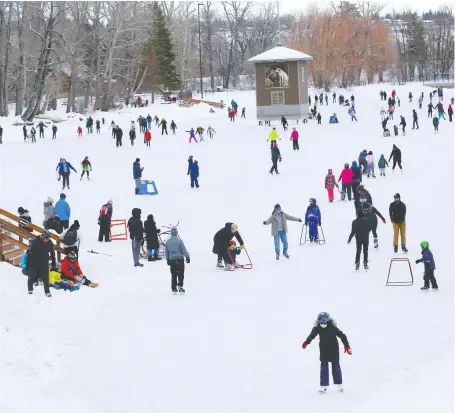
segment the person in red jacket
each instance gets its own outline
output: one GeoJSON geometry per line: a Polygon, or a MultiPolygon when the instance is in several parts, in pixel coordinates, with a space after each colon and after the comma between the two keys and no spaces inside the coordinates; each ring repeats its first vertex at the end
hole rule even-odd
{"type": "Polygon", "coordinates": [[[144,135],[144,142],[145,142],[147,147],[150,147],[151,137],[152,139],[150,130],[146,130],[145,134],[144,135]]]}
{"type": "Polygon", "coordinates": [[[348,196],[348,200],[351,201],[351,197],[352,181],[354,174],[352,170],[349,166],[350,165],[346,163],[343,170],[340,175],[338,182],[342,181],[342,186],[341,199],[344,200],[346,196],[346,191],[348,196]]]}
{"type": "Polygon", "coordinates": [[[80,136],[81,138],[83,130],[82,129],[80,125],[77,130],[79,138],[80,136]]]}
{"type": "Polygon", "coordinates": [[[334,187],[335,185],[338,189],[338,185],[335,180],[335,177],[332,172],[332,169],[328,169],[328,173],[325,178],[325,187],[328,193],[329,202],[332,203],[334,199],[334,187]]]}
{"type": "Polygon", "coordinates": [[[76,253],[72,251],[62,260],[61,265],[61,279],[71,281],[77,284],[84,285],[94,288],[98,287],[98,283],[93,283],[84,276],[77,260],[76,253]]]}

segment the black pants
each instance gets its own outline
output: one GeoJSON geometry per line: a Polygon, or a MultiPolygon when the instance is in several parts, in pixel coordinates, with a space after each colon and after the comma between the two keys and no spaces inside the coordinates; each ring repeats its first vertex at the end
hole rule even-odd
{"type": "Polygon", "coordinates": [[[279,173],[277,168],[277,164],[278,160],[272,160],[272,164],[273,163],[271,170],[270,168],[270,173],[274,174],[273,173],[274,170],[277,174],[279,173]]]}
{"type": "Polygon", "coordinates": [[[371,231],[373,235],[374,239],[377,239],[377,227],[378,223],[376,219],[376,222],[370,222],[371,230],[371,231]]]}
{"type": "Polygon", "coordinates": [[[369,241],[368,239],[366,240],[356,240],[356,254],[355,261],[356,263],[360,262],[360,256],[362,248],[363,246],[363,250],[364,262],[368,262],[368,249],[369,241]]]}
{"type": "Polygon", "coordinates": [[[63,180],[63,189],[66,185],[69,189],[69,173],[64,173],[62,174],[63,180]]]}
{"type": "Polygon", "coordinates": [[[77,260],[78,258],[78,247],[76,246],[71,246],[69,247],[65,247],[64,250],[66,255],[67,255],[71,252],[72,252],[76,253],[77,260]]]}
{"type": "Polygon", "coordinates": [[[45,294],[50,293],[49,286],[49,272],[48,268],[44,267],[45,268],[38,268],[31,271],[29,269],[28,286],[28,292],[33,291],[33,285],[41,279],[43,282],[45,294]]]}
{"type": "Polygon", "coordinates": [[[100,128],[97,127],[96,129],[97,133],[100,133],[100,128]]]}
{"type": "Polygon", "coordinates": [[[297,139],[294,139],[293,142],[293,150],[299,150],[299,144],[297,139]]]}
{"type": "Polygon", "coordinates": [[[448,117],[449,115],[449,122],[452,122],[452,116],[454,116],[449,114],[448,117]]]}
{"type": "Polygon", "coordinates": [[[81,175],[81,180],[82,178],[86,172],[88,180],[89,178],[89,170],[83,170],[82,174],[81,175]]]}
{"type": "Polygon", "coordinates": [[[32,138],[32,142],[35,142],[36,144],[36,134],[32,134],[31,136],[32,138]]]}
{"type": "Polygon", "coordinates": [[[162,128],[162,134],[163,136],[165,132],[167,136],[168,134],[167,128],[162,128]]]}
{"type": "Polygon", "coordinates": [[[351,192],[352,184],[342,184],[342,192],[347,193],[348,199],[350,202],[351,198],[351,192]]]}
{"type": "Polygon", "coordinates": [[[397,163],[399,167],[401,170],[402,168],[401,163],[401,159],[399,160],[393,159],[393,163],[392,170],[394,170],[396,166],[397,163]]]}
{"type": "Polygon", "coordinates": [[[176,133],[176,130],[174,129],[172,129],[173,135],[177,134],[176,133]]]}
{"type": "Polygon", "coordinates": [[[434,131],[437,132],[438,130],[438,125],[434,125],[434,131]]]}
{"type": "Polygon", "coordinates": [[[150,147],[150,143],[151,141],[150,140],[146,140],[145,142],[147,147],[150,147]]]}
{"type": "Polygon", "coordinates": [[[176,286],[183,287],[184,277],[184,267],[185,269],[184,259],[177,259],[175,260],[171,260],[170,268],[171,274],[171,286],[172,290],[176,290],[176,286]]]}
{"type": "Polygon", "coordinates": [[[39,132],[39,136],[40,138],[44,138],[44,130],[40,130],[39,132]]]}
{"type": "Polygon", "coordinates": [[[434,276],[434,271],[432,270],[430,271],[425,271],[424,276],[424,285],[425,287],[429,287],[431,282],[431,287],[434,288],[438,288],[437,282],[434,276]]]}
{"type": "Polygon", "coordinates": [[[428,111],[428,118],[432,117],[432,111],[428,111]]]}
{"type": "Polygon", "coordinates": [[[403,134],[405,134],[405,130],[406,126],[404,126],[403,124],[402,129],[403,134]]]}
{"type": "Polygon", "coordinates": [[[321,124],[321,119],[318,119],[318,124],[321,124]]]}
{"type": "MultiPolygon", "coordinates": [[[[218,262],[221,262],[222,260],[226,263],[224,264],[232,264],[232,259],[228,251],[228,247],[222,247],[221,250],[222,252],[217,252],[218,258],[218,262]]],[[[220,250],[216,250],[219,251],[221,251],[220,250]]]]}
{"type": "Polygon", "coordinates": [[[69,220],[60,220],[60,222],[62,225],[63,229],[68,229],[69,227],[69,220]]]}
{"type": "Polygon", "coordinates": [[[270,141],[271,145],[270,146],[271,149],[273,149],[273,145],[277,142],[275,141],[270,141]]]}
{"type": "Polygon", "coordinates": [[[101,222],[100,224],[98,241],[101,242],[103,241],[103,237],[104,237],[104,241],[107,242],[110,240],[110,222],[101,222]]]}
{"type": "Polygon", "coordinates": [[[418,122],[417,120],[413,120],[413,128],[411,129],[415,129],[416,126],[418,130],[419,128],[418,122]]]}
{"type": "Polygon", "coordinates": [[[122,146],[122,140],[120,139],[116,139],[116,147],[122,146]]]}
{"type": "Polygon", "coordinates": [[[351,120],[352,122],[355,118],[356,121],[358,121],[356,117],[355,116],[351,116],[351,120]]]}
{"type": "Polygon", "coordinates": [[[53,136],[52,139],[56,139],[56,132],[53,132],[53,136]]]}
{"type": "Polygon", "coordinates": [[[360,184],[360,182],[354,182],[351,184],[352,190],[352,194],[353,192],[354,199],[357,199],[358,198],[358,194],[357,189],[360,184]]]}

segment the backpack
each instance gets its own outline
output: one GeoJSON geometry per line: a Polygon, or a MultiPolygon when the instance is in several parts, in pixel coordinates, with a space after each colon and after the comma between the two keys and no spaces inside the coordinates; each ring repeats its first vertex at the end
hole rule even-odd
{"type": "Polygon", "coordinates": [[[73,229],[69,230],[68,230],[62,240],[63,244],[68,245],[72,245],[76,243],[77,239],[77,230],[73,229]]]}

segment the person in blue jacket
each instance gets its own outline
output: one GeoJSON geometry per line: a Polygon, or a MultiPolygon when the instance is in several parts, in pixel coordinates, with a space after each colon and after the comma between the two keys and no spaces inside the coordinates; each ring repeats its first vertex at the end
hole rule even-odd
{"type": "Polygon", "coordinates": [[[359,186],[362,181],[362,175],[361,170],[358,166],[356,161],[353,161],[351,167],[352,172],[353,170],[352,187],[352,191],[354,195],[355,200],[357,196],[358,197],[357,187],[359,186]]]}
{"type": "Polygon", "coordinates": [[[76,169],[71,165],[71,163],[66,161],[66,159],[62,159],[61,163],[59,165],[59,169],[58,171],[59,175],[63,177],[63,185],[62,189],[65,189],[65,185],[69,190],[70,188],[69,180],[70,170],[72,170],[77,173],[76,169]]]}
{"type": "Polygon", "coordinates": [[[199,174],[199,169],[198,162],[196,159],[193,164],[189,167],[189,173],[191,180],[191,188],[194,188],[195,185],[197,189],[198,188],[199,188],[198,178],[199,174]]]}
{"type": "Polygon", "coordinates": [[[61,192],[59,201],[55,204],[54,209],[55,214],[60,218],[60,222],[61,222],[64,229],[68,229],[69,227],[69,223],[71,211],[70,207],[66,200],[66,196],[63,192],[62,194],[61,192]]]}
{"type": "Polygon", "coordinates": [[[144,168],[140,166],[140,159],[138,158],[136,158],[136,160],[133,164],[133,176],[135,183],[135,194],[137,195],[139,194],[139,190],[140,182],[142,176],[142,172],[144,168]]]}
{"type": "Polygon", "coordinates": [[[314,242],[317,243],[319,239],[318,234],[318,228],[321,224],[321,215],[320,210],[314,198],[309,199],[310,204],[307,209],[305,216],[305,225],[309,225],[309,233],[310,243],[314,242]]]}
{"type": "Polygon", "coordinates": [[[421,241],[420,245],[422,249],[421,254],[422,254],[422,258],[415,261],[416,264],[423,262],[425,270],[424,271],[424,285],[420,290],[428,290],[431,282],[431,286],[433,290],[438,290],[438,285],[434,275],[434,270],[436,269],[433,255],[429,248],[429,243],[426,241],[421,241]]]}
{"type": "Polygon", "coordinates": [[[359,154],[358,162],[359,160],[359,166],[361,169],[363,168],[362,174],[366,174],[367,166],[366,155],[367,157],[367,152],[368,151],[364,150],[359,154]]]}

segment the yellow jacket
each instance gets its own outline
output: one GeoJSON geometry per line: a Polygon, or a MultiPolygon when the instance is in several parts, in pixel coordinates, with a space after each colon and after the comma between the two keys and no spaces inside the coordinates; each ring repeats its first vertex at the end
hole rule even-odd
{"type": "Polygon", "coordinates": [[[278,134],[276,130],[273,129],[270,133],[269,136],[267,140],[269,140],[273,142],[274,142],[278,139],[280,139],[278,134]]]}
{"type": "Polygon", "coordinates": [[[49,283],[52,284],[56,283],[61,282],[61,273],[60,273],[56,271],[50,271],[49,274],[49,283]]]}

